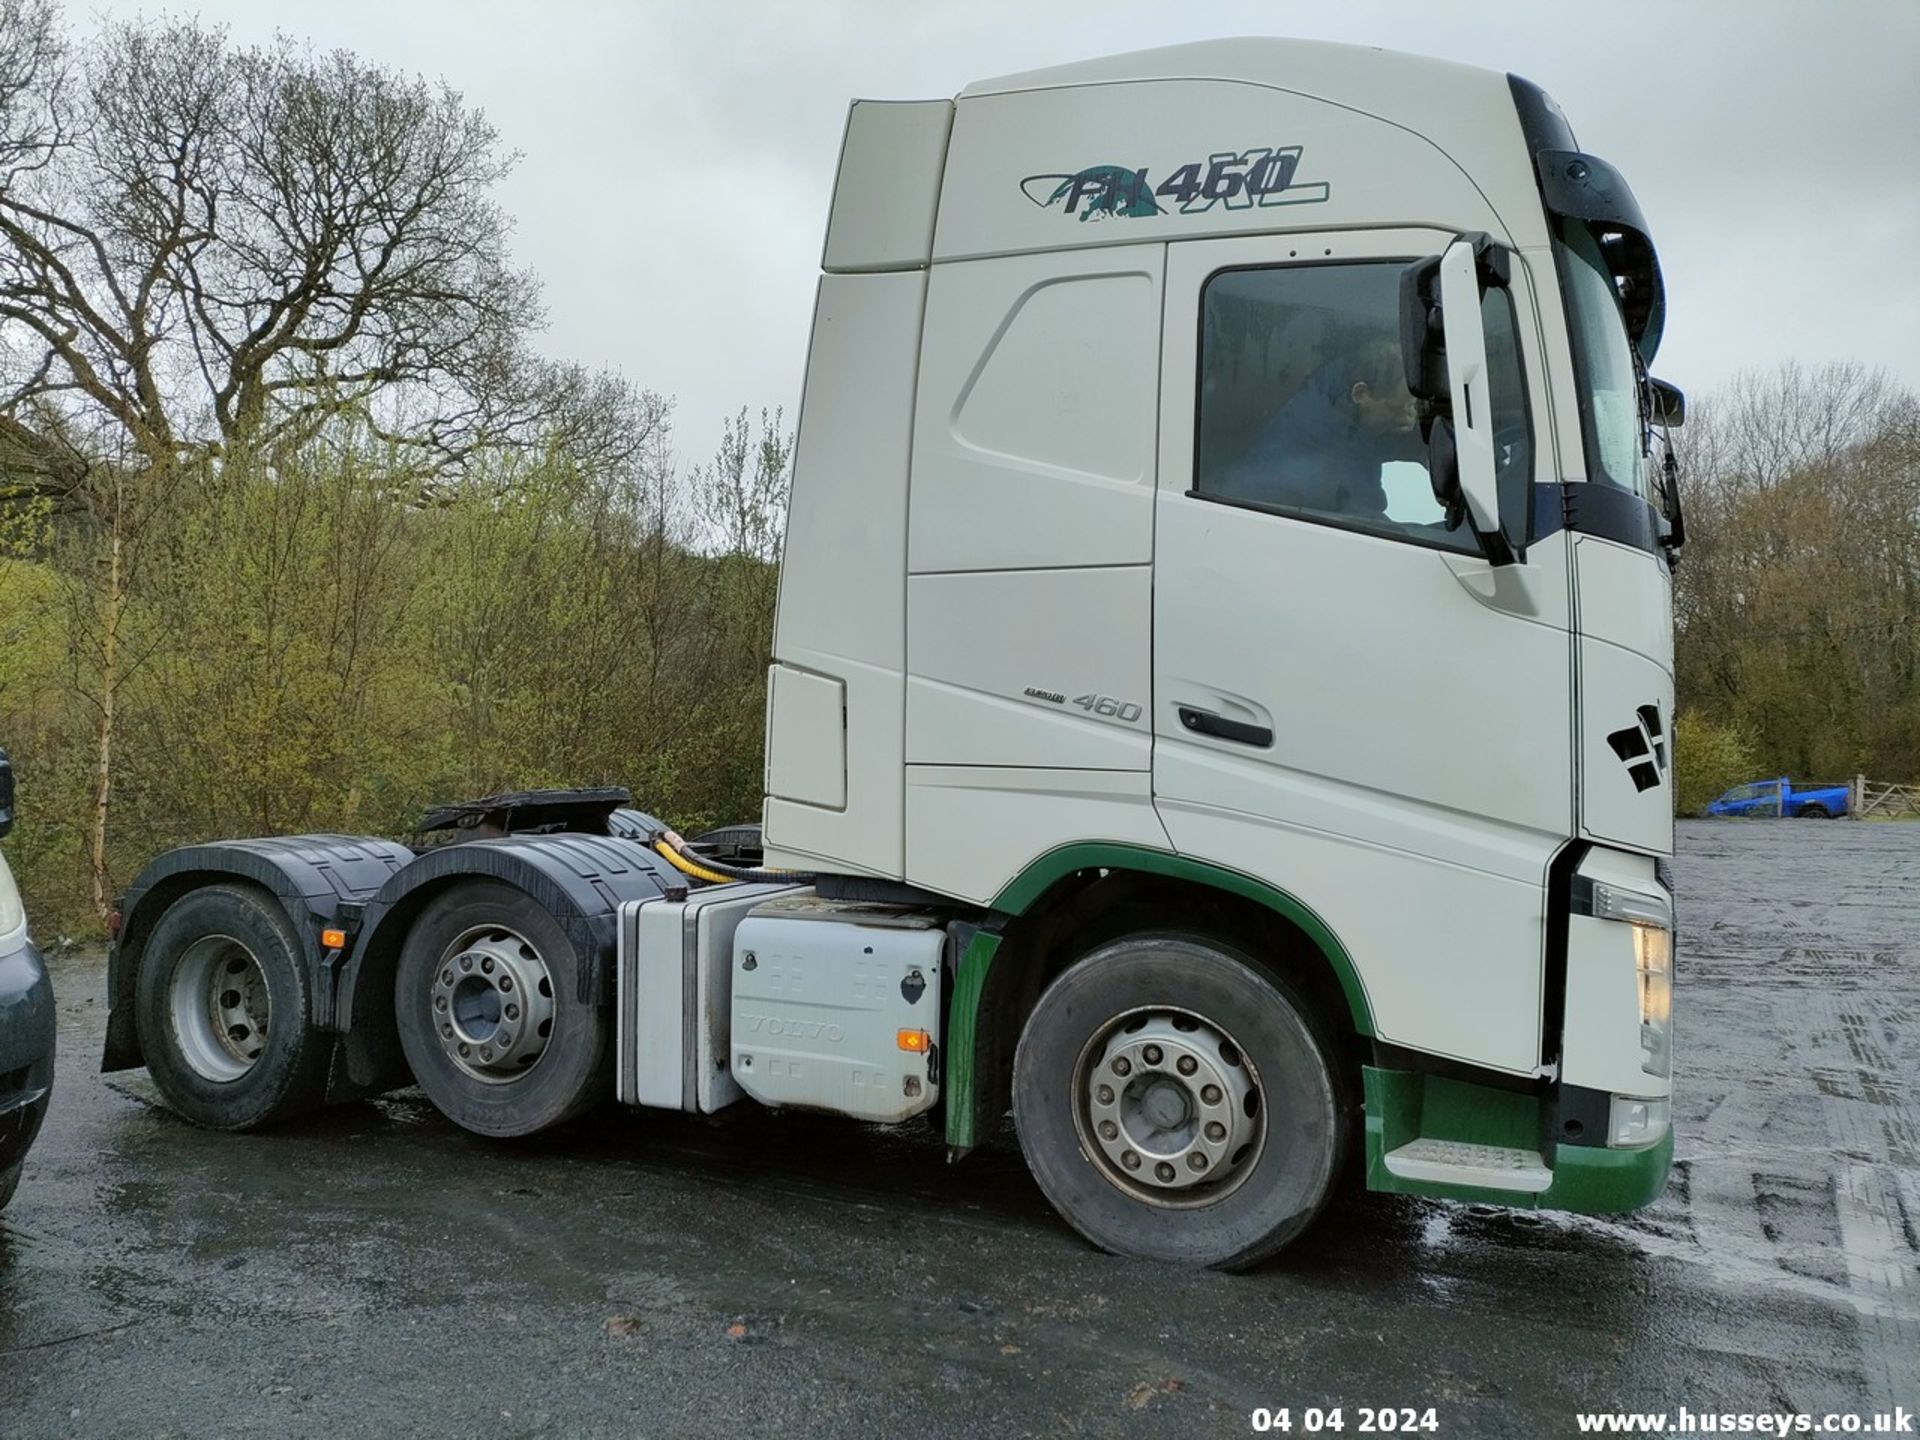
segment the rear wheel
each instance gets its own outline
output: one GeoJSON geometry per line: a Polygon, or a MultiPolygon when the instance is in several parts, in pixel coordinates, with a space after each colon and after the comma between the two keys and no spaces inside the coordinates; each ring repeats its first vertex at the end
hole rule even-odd
{"type": "Polygon", "coordinates": [[[1193,1265],[1244,1269],[1272,1255],[1302,1233],[1324,1203],[1344,1160],[1347,1136],[1325,1028],[1305,1001],[1232,949],[1186,936],[1136,935],[1103,946],[1072,966],[1043,993],[1021,1037],[1014,1065],[1014,1112],[1023,1150],[1038,1183],[1066,1220],[1096,1245],[1120,1254],[1193,1265]]]}
{"type": "Polygon", "coordinates": [[[497,881],[470,881],[454,886],[427,905],[405,938],[396,976],[396,1015],[401,1041],[415,1077],[434,1104],[454,1122],[478,1134],[502,1138],[533,1134],[575,1116],[611,1092],[607,1011],[576,999],[581,959],[558,922],[524,892],[497,881]]]}
{"type": "Polygon", "coordinates": [[[136,1019],[146,1066],[165,1099],[186,1118],[213,1129],[244,1130],[289,1118],[322,1103],[331,1047],[328,1039],[311,1024],[311,997],[300,945],[282,908],[267,892],[240,885],[213,885],[186,895],[163,914],[144,949],[136,986],[136,1019]]]}
{"type": "Polygon", "coordinates": [[[1832,813],[1822,806],[1817,804],[1813,804],[1805,807],[1800,813],[1800,818],[1827,819],[1833,818],[1832,813]]]}

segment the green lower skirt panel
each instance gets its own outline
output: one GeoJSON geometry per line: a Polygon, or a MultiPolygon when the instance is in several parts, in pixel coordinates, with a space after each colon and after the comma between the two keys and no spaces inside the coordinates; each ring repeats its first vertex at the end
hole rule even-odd
{"type": "Polygon", "coordinates": [[[1586,1213],[1616,1213],[1644,1207],[1665,1192],[1675,1146],[1671,1131],[1655,1144],[1633,1150],[1557,1144],[1550,1159],[1554,1179],[1546,1190],[1533,1193],[1403,1178],[1387,1171],[1385,1154],[1415,1139],[1425,1137],[1536,1150],[1543,1132],[1540,1098],[1412,1072],[1365,1067],[1367,1186],[1374,1190],[1486,1203],[1514,1208],[1553,1209],[1586,1213]]]}

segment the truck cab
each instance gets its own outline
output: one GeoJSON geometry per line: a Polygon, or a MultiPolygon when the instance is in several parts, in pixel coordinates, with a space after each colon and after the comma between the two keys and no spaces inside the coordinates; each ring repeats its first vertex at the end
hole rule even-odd
{"type": "Polygon", "coordinates": [[[1089,1240],[1118,1252],[1237,1268],[1299,1238],[1357,1151],[1372,1189],[1582,1210],[1632,1209],[1662,1191],[1670,1162],[1672,564],[1683,526],[1650,441],[1679,396],[1650,375],[1666,302],[1646,222],[1619,172],[1581,149],[1553,101],[1522,78],[1362,48],[1249,38],[1148,51],[974,83],[953,99],[852,105],[830,210],[806,372],[769,683],[762,859],[732,865],[641,815],[569,835],[505,834],[420,855],[342,836],[253,841],[164,856],[134,885],[116,958],[110,1064],[149,1063],[177,1106],[235,1129],[414,1078],[452,1118],[484,1134],[526,1134],[578,1111],[609,1064],[622,1101],[707,1112],[747,1099],[890,1124],[931,1114],[956,1158],[992,1138],[1008,1111],[1041,1190],[1089,1240]],[[213,1005],[220,1023],[197,1071],[168,1026],[213,1005]]]}
{"type": "Polygon", "coordinates": [[[1552,1203],[1581,1165],[1622,1168],[1610,1145],[1639,1147],[1651,1190],[1665,1172],[1667,1061],[1642,1045],[1661,984],[1634,960],[1638,922],[1609,923],[1591,897],[1619,893],[1642,918],[1668,913],[1661,863],[1672,852],[1670,515],[1648,458],[1647,372],[1664,318],[1662,283],[1645,223],[1618,172],[1580,150],[1553,101],[1521,78],[1354,48],[1251,38],[1179,47],[980,82],[949,103],[854,105],[828,230],[801,424],[772,679],[765,830],[771,863],[874,875],[1017,915],[1091,875],[1133,877],[1167,921],[1219,892],[1248,895],[1314,944],[1370,1057],[1371,1180],[1383,1188],[1467,1187],[1552,1203]],[[1530,1091],[1557,1094],[1558,1120],[1523,1115],[1524,1157],[1452,1115],[1466,1085],[1493,1114],[1530,1091]]]}

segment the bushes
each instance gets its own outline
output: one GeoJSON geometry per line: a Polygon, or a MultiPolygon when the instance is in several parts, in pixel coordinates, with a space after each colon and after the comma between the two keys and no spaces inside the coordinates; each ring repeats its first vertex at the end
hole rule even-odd
{"type": "Polygon", "coordinates": [[[1735,779],[1784,774],[1802,781],[1834,781],[1859,773],[1894,782],[1920,781],[1920,400],[1886,376],[1847,364],[1807,370],[1792,364],[1743,377],[1694,408],[1682,433],[1689,542],[1675,577],[1676,677],[1681,709],[1711,716],[1748,736],[1757,763],[1735,779]]]}
{"type": "MultiPolygon", "coordinates": [[[[764,680],[772,629],[773,565],[761,555],[702,553],[689,487],[663,468],[591,481],[560,458],[503,458],[429,505],[394,493],[378,452],[316,446],[273,469],[229,470],[182,489],[141,540],[144,563],[125,613],[106,871],[113,892],[158,850],[210,836],[331,830],[402,834],[426,805],[500,789],[564,784],[627,783],[642,804],[687,827],[758,817],[764,680]]],[[[46,934],[93,930],[89,857],[98,691],[88,603],[99,582],[102,539],[82,536],[33,560],[0,560],[0,742],[12,749],[20,779],[20,822],[8,849],[36,923],[46,934]]],[[[708,470],[695,483],[725,484],[708,470]]]]}
{"type": "Polygon", "coordinates": [[[1701,813],[1709,802],[1734,785],[1758,778],[1754,737],[1737,723],[1720,721],[1704,716],[1697,710],[1683,710],[1677,718],[1674,731],[1674,793],[1676,814],[1693,815],[1701,813]]]}

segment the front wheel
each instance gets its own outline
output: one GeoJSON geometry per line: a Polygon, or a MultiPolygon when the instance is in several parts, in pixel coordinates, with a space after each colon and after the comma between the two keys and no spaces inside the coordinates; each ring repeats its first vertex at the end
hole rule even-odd
{"type": "Polygon", "coordinates": [[[607,1012],[576,997],[582,958],[556,920],[522,890],[492,880],[458,883],[430,902],[407,933],[397,969],[394,1009],[403,1049],[420,1086],[440,1111],[468,1131],[492,1137],[521,1137],[560,1124],[611,1093],[607,1012]]]}
{"type": "Polygon", "coordinates": [[[1040,1187],[1063,1217],[1094,1244],[1122,1255],[1235,1270],[1260,1263],[1298,1237],[1322,1207],[1344,1164],[1348,1129],[1331,1061],[1335,1046],[1315,1012],[1287,986],[1229,947],[1179,935],[1137,935],[1109,943],[1074,964],[1043,993],[1019,1040],[1014,1069],[1014,1114],[1023,1151],[1040,1187]]]}

